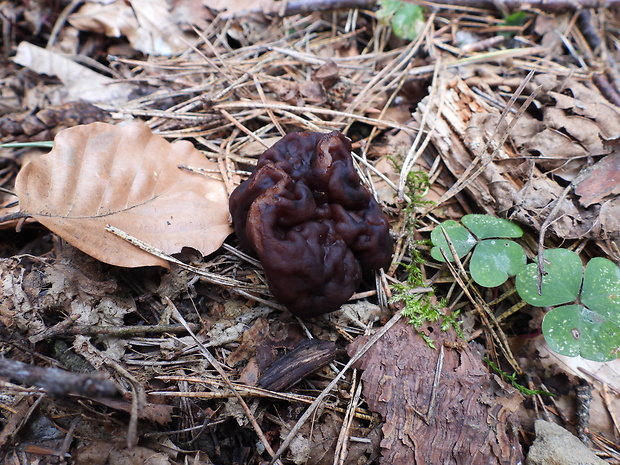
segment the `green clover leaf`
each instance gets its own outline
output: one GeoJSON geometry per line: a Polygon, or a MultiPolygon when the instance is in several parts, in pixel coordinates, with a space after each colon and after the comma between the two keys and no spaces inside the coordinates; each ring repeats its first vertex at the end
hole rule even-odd
{"type": "Polygon", "coordinates": [[[531,305],[542,307],[559,305],[571,302],[576,300],[581,287],[583,268],[580,257],[575,253],[566,249],[550,249],[544,251],[543,255],[545,275],[542,280],[542,293],[538,294],[538,275],[536,262],[529,264],[517,274],[516,287],[519,294],[524,301],[531,305]]]}
{"type": "Polygon", "coordinates": [[[591,310],[596,312],[620,327],[620,268],[608,259],[598,257],[590,260],[585,268],[583,288],[581,295],[581,303],[591,310]]]}
{"type": "Polygon", "coordinates": [[[551,349],[560,354],[573,357],[580,355],[586,359],[600,362],[611,361],[618,357],[618,351],[620,347],[620,326],[607,319],[600,314],[581,305],[569,305],[555,308],[551,310],[545,315],[542,327],[545,340],[551,349]]]}
{"type": "Polygon", "coordinates": [[[518,238],[523,235],[523,231],[518,225],[506,219],[493,217],[488,215],[476,214],[469,214],[462,217],[462,222],[476,237],[479,240],[490,238],[518,238]]]}
{"type": "Polygon", "coordinates": [[[512,241],[504,239],[486,239],[478,243],[475,248],[470,263],[470,273],[475,282],[484,287],[496,287],[502,284],[507,280],[509,276],[515,276],[526,264],[526,255],[522,247],[516,243],[512,241]]]}
{"type": "Polygon", "coordinates": [[[435,247],[431,248],[431,256],[436,260],[440,262],[446,262],[440,250],[442,250],[449,261],[455,261],[451,252],[443,232],[444,229],[446,233],[449,236],[456,253],[459,258],[465,256],[476,244],[476,240],[472,234],[464,227],[460,224],[452,220],[448,220],[437,226],[431,233],[431,240],[435,247]]]}

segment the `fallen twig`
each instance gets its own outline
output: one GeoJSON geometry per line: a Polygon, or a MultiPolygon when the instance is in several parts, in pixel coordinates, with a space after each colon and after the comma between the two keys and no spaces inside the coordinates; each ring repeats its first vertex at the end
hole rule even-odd
{"type": "Polygon", "coordinates": [[[60,397],[71,394],[94,398],[99,397],[113,397],[117,392],[116,386],[100,372],[88,373],[76,373],[57,368],[36,366],[17,361],[4,358],[0,358],[0,376],[19,384],[40,387],[53,397],[60,397]]]}

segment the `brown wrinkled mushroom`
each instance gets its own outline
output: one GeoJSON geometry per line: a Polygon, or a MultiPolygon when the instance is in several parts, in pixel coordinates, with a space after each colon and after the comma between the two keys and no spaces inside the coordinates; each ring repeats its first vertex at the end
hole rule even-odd
{"type": "Polygon", "coordinates": [[[342,133],[335,131],[328,134],[308,132],[288,134],[261,155],[254,173],[231,194],[230,209],[236,234],[242,246],[256,253],[265,270],[270,290],[276,299],[283,304],[296,316],[311,317],[336,310],[351,297],[360,284],[363,268],[374,270],[387,266],[390,262],[393,249],[387,218],[376,201],[362,184],[352,162],[350,142],[342,133]]]}

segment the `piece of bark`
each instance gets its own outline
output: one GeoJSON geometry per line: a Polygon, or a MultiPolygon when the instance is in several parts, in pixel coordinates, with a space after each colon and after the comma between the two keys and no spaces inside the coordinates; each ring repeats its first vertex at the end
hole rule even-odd
{"type": "Polygon", "coordinates": [[[267,369],[258,381],[258,385],[266,389],[277,391],[282,391],[295,384],[305,377],[321,368],[334,359],[337,350],[335,343],[327,341],[321,341],[312,339],[303,341],[292,351],[279,358],[272,364],[267,369]]]}
{"type": "MultiPolygon", "coordinates": [[[[360,361],[357,367],[363,369],[364,397],[371,410],[380,413],[384,419],[381,464],[401,465],[462,464],[472,465],[511,464],[521,463],[523,457],[518,438],[519,424],[517,410],[522,400],[521,395],[489,372],[476,353],[451,330],[443,332],[438,325],[430,325],[424,329],[434,341],[437,349],[430,348],[411,325],[402,320],[386,333],[384,337],[374,345],[360,361]],[[443,365],[437,382],[436,373],[442,345],[443,349],[443,365]]],[[[360,337],[347,348],[351,356],[363,345],[366,337],[360,337]]]]}

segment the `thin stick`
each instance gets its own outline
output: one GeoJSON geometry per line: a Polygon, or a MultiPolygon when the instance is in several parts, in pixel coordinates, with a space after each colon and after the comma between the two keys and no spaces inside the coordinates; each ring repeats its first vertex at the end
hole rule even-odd
{"type": "Polygon", "coordinates": [[[544,266],[543,251],[544,253],[544,239],[547,228],[552,224],[563,201],[572,187],[574,187],[572,183],[566,187],[558,198],[552,210],[547,217],[540,228],[537,254],[538,252],[537,275],[537,290],[539,295],[542,295],[542,282],[545,271],[544,266]]]}
{"type": "MultiPolygon", "coordinates": [[[[76,335],[90,336],[99,335],[105,335],[115,337],[120,337],[124,338],[131,337],[143,336],[150,333],[154,334],[171,333],[186,333],[184,326],[175,324],[163,324],[161,325],[127,326],[110,326],[88,325],[77,325],[65,328],[59,328],[52,332],[46,332],[45,337],[49,338],[53,336],[76,335]]],[[[192,329],[198,329],[197,324],[189,324],[192,329]]]]}
{"type": "Polygon", "coordinates": [[[347,447],[354,414],[361,396],[362,388],[361,380],[357,382],[357,370],[354,370],[351,388],[351,400],[349,403],[340,433],[338,439],[335,450],[334,459],[334,465],[343,465],[347,456],[347,447]]]}
{"type": "MultiPolygon", "coordinates": [[[[271,391],[265,389],[232,382],[232,384],[240,395],[244,397],[262,397],[288,401],[291,402],[302,403],[310,405],[315,399],[314,397],[284,392],[271,391]]],[[[152,396],[171,397],[182,397],[206,399],[217,399],[234,397],[234,394],[227,392],[179,391],[152,391],[148,394],[152,396]]],[[[200,383],[220,386],[224,382],[219,382],[208,379],[203,379],[194,377],[176,376],[161,376],[156,379],[175,381],[182,381],[200,383]]],[[[371,420],[372,417],[369,412],[363,410],[358,407],[354,413],[355,417],[365,420],[371,420]]],[[[332,405],[326,405],[326,409],[341,413],[346,413],[346,409],[332,405]]]]}
{"type": "MultiPolygon", "coordinates": [[[[268,108],[267,112],[271,120],[276,128],[282,137],[287,134],[286,133],[280,124],[274,113],[268,108]]],[[[261,84],[258,78],[254,74],[252,77],[261,100],[265,104],[267,103],[267,99],[261,84]]]]}
{"type": "Polygon", "coordinates": [[[64,8],[56,21],[53,27],[46,45],[46,48],[49,49],[53,46],[60,31],[63,26],[67,20],[68,16],[81,4],[83,3],[83,0],[72,0],[71,3],[64,8]]]}
{"type": "Polygon", "coordinates": [[[240,295],[265,304],[273,308],[284,310],[283,306],[267,300],[253,294],[250,292],[259,292],[264,295],[269,295],[268,291],[266,287],[247,283],[206,271],[196,267],[188,265],[177,259],[166,254],[162,251],[138,239],[111,225],[107,225],[105,230],[114,234],[141,249],[158,257],[173,263],[182,268],[192,272],[202,277],[208,282],[225,287],[240,295]]]}
{"type": "Polygon", "coordinates": [[[217,111],[232,109],[269,109],[277,111],[287,111],[295,113],[299,112],[337,117],[349,118],[355,120],[382,127],[399,129],[413,134],[414,130],[410,127],[389,121],[365,117],[355,113],[342,112],[314,106],[298,106],[276,103],[248,102],[227,102],[218,104],[213,107],[217,111]]]}
{"type": "Polygon", "coordinates": [[[252,132],[242,124],[233,117],[229,112],[224,109],[218,109],[225,117],[227,119],[234,125],[244,133],[260,144],[265,148],[269,148],[269,146],[252,132]]]}
{"type": "Polygon", "coordinates": [[[427,419],[432,418],[435,413],[436,407],[436,402],[437,392],[443,368],[444,356],[444,347],[445,346],[441,345],[438,360],[437,359],[435,374],[432,386],[431,396],[427,412],[427,419]]]}

